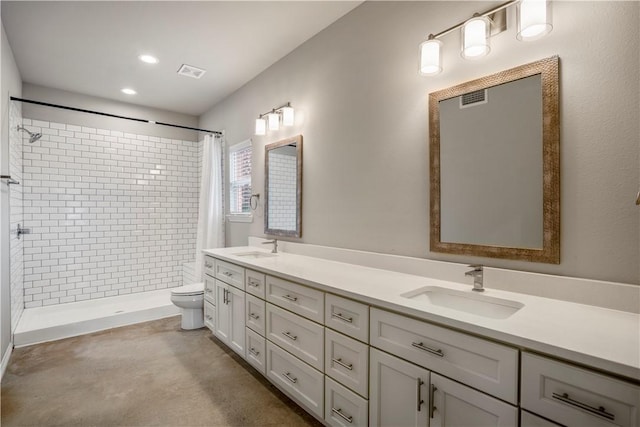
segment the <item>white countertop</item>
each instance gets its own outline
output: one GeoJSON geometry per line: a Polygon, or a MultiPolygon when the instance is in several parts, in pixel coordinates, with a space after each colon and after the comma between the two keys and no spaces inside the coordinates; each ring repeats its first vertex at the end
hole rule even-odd
{"type": "Polygon", "coordinates": [[[287,253],[278,253],[276,257],[254,258],[240,257],[233,254],[248,252],[269,252],[253,247],[234,247],[204,250],[206,254],[249,268],[397,312],[553,356],[589,366],[640,381],[640,315],[632,313],[517,293],[491,289],[491,283],[485,283],[485,292],[481,295],[521,302],[525,306],[506,319],[493,319],[402,297],[401,294],[426,286],[435,286],[472,293],[471,287],[463,284],[305,256],[287,253]]]}

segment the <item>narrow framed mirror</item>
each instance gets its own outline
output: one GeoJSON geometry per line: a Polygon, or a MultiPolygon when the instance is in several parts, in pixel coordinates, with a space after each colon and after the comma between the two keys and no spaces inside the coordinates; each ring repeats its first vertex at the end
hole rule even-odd
{"type": "Polygon", "coordinates": [[[302,135],[293,137],[270,144],[265,147],[265,235],[301,238],[302,212],[302,135]]]}
{"type": "Polygon", "coordinates": [[[552,263],[560,263],[560,232],[559,59],[554,56],[429,94],[430,159],[430,249],[435,252],[552,263]]]}

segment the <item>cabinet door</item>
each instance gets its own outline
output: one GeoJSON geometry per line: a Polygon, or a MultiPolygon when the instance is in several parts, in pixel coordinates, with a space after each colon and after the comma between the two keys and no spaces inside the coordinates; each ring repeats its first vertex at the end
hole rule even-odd
{"type": "Polygon", "coordinates": [[[430,391],[432,400],[426,405],[431,417],[430,422],[430,427],[481,426],[488,426],[505,427],[518,425],[518,409],[513,406],[485,394],[432,373],[430,391]]]}
{"type": "Polygon", "coordinates": [[[375,349],[371,347],[370,356],[370,413],[369,418],[371,426],[417,426],[424,427],[428,426],[429,416],[428,406],[429,400],[429,371],[425,369],[404,361],[375,349]]]}
{"type": "Polygon", "coordinates": [[[215,333],[216,337],[229,346],[230,326],[230,311],[227,299],[228,290],[230,286],[216,279],[215,284],[217,306],[215,312],[215,333]]]}
{"type": "Polygon", "coordinates": [[[245,351],[245,292],[232,286],[228,286],[227,301],[229,309],[230,320],[229,337],[228,346],[244,358],[246,358],[245,351]]]}

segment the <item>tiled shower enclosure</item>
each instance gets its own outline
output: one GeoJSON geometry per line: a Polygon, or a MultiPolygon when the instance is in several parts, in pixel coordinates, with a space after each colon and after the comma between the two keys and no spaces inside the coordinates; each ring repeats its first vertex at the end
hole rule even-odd
{"type": "Polygon", "coordinates": [[[173,287],[182,284],[182,264],[195,259],[199,193],[200,150],[197,142],[167,139],[57,123],[23,119],[24,125],[32,131],[42,133],[44,137],[32,144],[23,138],[23,173],[24,223],[32,232],[24,237],[24,306],[28,308],[173,287]]]}

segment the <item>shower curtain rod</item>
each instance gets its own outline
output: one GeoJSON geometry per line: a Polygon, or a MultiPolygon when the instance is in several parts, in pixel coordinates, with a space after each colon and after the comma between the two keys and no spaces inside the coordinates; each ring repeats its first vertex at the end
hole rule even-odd
{"type": "Polygon", "coordinates": [[[135,121],[139,122],[184,129],[209,133],[213,134],[217,136],[222,136],[223,132],[179,125],[154,121],[150,120],[137,118],[118,115],[96,111],[60,105],[38,101],[19,98],[11,96],[9,100],[33,104],[43,106],[58,108],[78,112],[94,114],[109,117],[135,121]]]}

